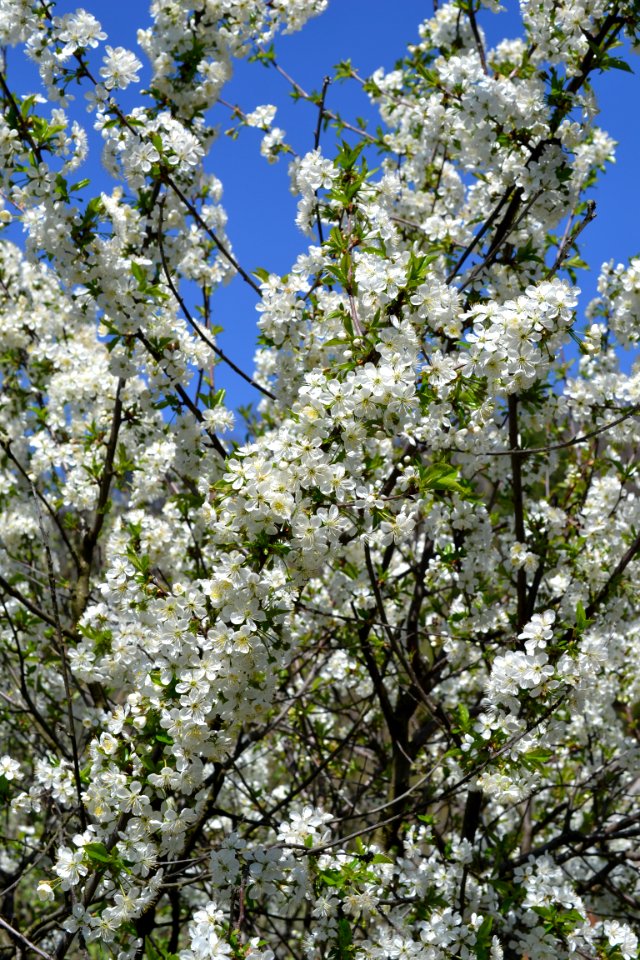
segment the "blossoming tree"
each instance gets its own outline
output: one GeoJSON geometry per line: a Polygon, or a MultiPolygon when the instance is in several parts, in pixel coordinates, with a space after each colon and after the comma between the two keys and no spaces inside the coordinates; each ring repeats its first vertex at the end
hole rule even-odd
{"type": "MultiPolygon", "coordinates": [[[[619,360],[640,339],[640,261],[602,268],[598,300],[576,314],[580,235],[595,213],[584,193],[612,154],[612,140],[594,124],[598,73],[621,66],[620,41],[636,42],[640,11],[635,0],[522,0],[523,38],[487,47],[479,0],[455,0],[435,10],[396,69],[363,79],[349,62],[332,79],[363,85],[382,118],[377,133],[329,109],[327,93],[292,92],[314,104],[316,148],[290,162],[307,249],[284,277],[238,262],[225,227],[210,113],[237,57],[251,55],[281,70],[271,38],[322,12],[327,0],[153,0],[151,27],[138,35],[151,77],[133,109],[120,98],[143,67],[136,53],[111,45],[92,12],[59,13],[45,0],[0,2],[2,45],[22,47],[39,69],[45,96],[26,96],[1,72],[2,222],[23,224],[26,245],[0,242],[0,799],[0,957],[282,960],[635,958],[640,917],[640,673],[638,448],[640,444],[640,370],[619,360]],[[256,372],[239,371],[256,389],[258,412],[233,433],[234,413],[214,383],[215,366],[231,361],[217,344],[209,305],[219,283],[237,274],[253,289],[260,314],[256,372]],[[94,194],[82,174],[87,138],[70,101],[87,93],[113,189],[94,194]]],[[[269,105],[234,115],[264,131],[262,150],[269,161],[290,152],[269,105]]]]}

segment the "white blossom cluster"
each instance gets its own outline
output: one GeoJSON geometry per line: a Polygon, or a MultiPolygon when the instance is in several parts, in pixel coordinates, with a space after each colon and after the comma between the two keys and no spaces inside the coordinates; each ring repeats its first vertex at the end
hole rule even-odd
{"type": "MultiPolygon", "coordinates": [[[[0,877],[0,950],[22,954],[194,960],[393,960],[634,958],[638,950],[640,879],[637,865],[640,687],[638,428],[640,369],[618,355],[638,342],[639,262],[605,267],[585,327],[578,311],[579,237],[592,215],[583,194],[612,155],[613,141],[594,125],[598,72],[614,66],[622,34],[637,43],[640,20],[632,3],[521,3],[524,37],[489,48],[482,27],[495,2],[441,4],[393,70],[362,78],[351,63],[338,65],[338,77],[364,86],[384,126],[372,133],[294,85],[296,97],[312,102],[316,145],[289,165],[299,227],[309,242],[285,276],[238,262],[215,168],[214,108],[239,56],[278,66],[271,40],[324,10],[327,0],[156,0],[135,53],[106,35],[95,12],[0,0],[0,36],[36,63],[44,91],[34,98],[0,80],[1,223],[21,223],[25,244],[0,240],[0,797],[4,811],[0,877]],[[210,306],[217,286],[234,276],[256,294],[260,340],[254,373],[241,370],[218,344],[210,306]],[[112,185],[94,196],[82,176],[89,141],[72,101],[84,95],[112,185]],[[243,414],[216,387],[216,367],[226,362],[258,392],[257,411],[243,414]]],[[[260,150],[270,160],[288,150],[272,104],[235,113],[264,134],[260,150]]]]}

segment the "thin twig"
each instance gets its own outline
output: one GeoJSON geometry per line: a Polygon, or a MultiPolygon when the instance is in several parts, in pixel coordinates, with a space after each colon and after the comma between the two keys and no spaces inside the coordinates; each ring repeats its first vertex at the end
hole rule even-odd
{"type": "MultiPolygon", "coordinates": [[[[22,605],[39,619],[51,626],[55,628],[57,626],[54,617],[38,606],[34,603],[19,590],[13,586],[0,573],[0,588],[8,595],[19,601],[22,605]]],[[[66,628],[61,627],[63,635],[70,639],[77,640],[76,634],[66,628]]]]}
{"type": "MultiPolygon", "coordinates": [[[[184,388],[178,383],[175,383],[175,390],[182,405],[186,407],[193,415],[199,423],[204,423],[204,418],[202,413],[189,396],[184,388]]],[[[207,435],[211,441],[213,447],[220,456],[226,458],[227,452],[216,434],[211,430],[205,427],[207,435]]],[[[157,351],[141,331],[137,332],[136,336],[145,347],[154,360],[159,363],[160,359],[157,351]]]]}
{"type": "Polygon", "coordinates": [[[159,209],[158,245],[164,273],[169,287],[191,327],[202,340],[216,355],[249,384],[269,398],[275,401],[276,397],[272,392],[258,383],[229,358],[204,332],[199,324],[195,321],[187,307],[171,275],[167,261],[162,239],[163,211],[163,203],[161,203],[159,209]]]}
{"type": "Polygon", "coordinates": [[[575,243],[580,235],[589,223],[595,219],[596,213],[596,206],[594,200],[587,201],[587,207],[583,218],[571,231],[571,219],[568,221],[566,230],[560,244],[556,258],[553,265],[548,271],[546,275],[546,279],[550,278],[561,268],[569,250],[575,243]]]}
{"type": "Polygon", "coordinates": [[[35,944],[28,939],[12,926],[0,915],[0,926],[6,930],[10,937],[34,952],[45,960],[53,960],[52,956],[41,949],[35,944]]]}
{"type": "MultiPolygon", "coordinates": [[[[514,530],[516,541],[525,546],[526,540],[524,521],[524,513],[522,479],[522,459],[514,454],[511,458],[514,524],[514,530]]],[[[517,623],[518,633],[522,630],[526,622],[527,594],[526,572],[524,567],[519,567],[516,573],[517,599],[517,623]]],[[[519,448],[518,414],[518,397],[514,394],[510,394],[508,398],[509,438],[511,449],[515,451],[519,448]]]]}
{"type": "Polygon", "coordinates": [[[499,214],[502,208],[509,198],[511,193],[510,189],[504,193],[495,207],[483,224],[479,231],[465,249],[447,277],[446,281],[449,285],[459,272],[462,266],[478,244],[484,235],[491,226],[499,214]]]}
{"type": "MultiPolygon", "coordinates": [[[[325,76],[323,82],[320,100],[318,104],[318,116],[316,129],[314,139],[314,149],[319,151],[322,123],[325,113],[325,102],[327,91],[332,78],[325,76]]],[[[319,203],[318,200],[318,190],[315,191],[316,201],[315,208],[318,236],[320,245],[324,244],[324,237],[319,203]]]]}
{"type": "MultiPolygon", "coordinates": [[[[76,552],[68,537],[63,525],[60,520],[57,514],[45,496],[33,485],[36,495],[45,507],[47,511],[56,525],[63,540],[78,571],[80,567],[80,562],[76,552]]],[[[16,467],[23,478],[30,484],[32,483],[31,479],[25,469],[10,448],[10,442],[0,439],[0,444],[6,455],[16,467]]]]}
{"type": "Polygon", "coordinates": [[[82,795],[82,787],[80,771],[78,744],[76,735],[71,688],[66,650],[66,644],[61,625],[52,557],[39,503],[34,489],[33,494],[37,506],[39,523],[49,580],[49,586],[58,647],[61,661],[69,730],[69,737],[71,742],[74,777],[79,810],[79,814],[82,830],[86,830],[87,824],[82,795]]]}
{"type": "MultiPolygon", "coordinates": [[[[345,121],[337,114],[325,108],[324,113],[324,117],[335,122],[341,127],[357,134],[371,143],[380,144],[380,139],[368,133],[368,132],[345,121]]],[[[300,98],[308,102],[315,103],[316,99],[312,96],[298,83],[276,62],[272,60],[272,65],[281,76],[289,83],[300,98]]]]}
{"type": "Polygon", "coordinates": [[[226,246],[204,220],[194,205],[185,195],[170,175],[165,172],[164,177],[165,181],[179,198],[197,223],[206,233],[223,256],[228,261],[247,284],[262,298],[262,292],[259,286],[253,279],[241,266],[237,260],[226,246]]]}
{"type": "Polygon", "coordinates": [[[478,27],[473,4],[475,0],[469,0],[466,9],[477,50],[483,70],[487,76],[490,72],[487,63],[486,55],[478,27]]]}
{"type": "Polygon", "coordinates": [[[25,673],[24,657],[20,643],[19,635],[5,601],[4,597],[0,596],[0,602],[14,639],[19,662],[20,679],[17,684],[19,687],[24,701],[33,718],[38,725],[47,743],[65,755],[68,753],[58,739],[53,725],[47,722],[32,699],[26,682],[25,673]]]}
{"type": "MultiPolygon", "coordinates": [[[[497,457],[507,456],[520,458],[554,451],[571,447],[587,441],[613,428],[633,416],[640,411],[640,404],[636,404],[621,416],[585,434],[573,437],[569,440],[541,447],[527,448],[516,447],[512,449],[493,451],[482,451],[477,453],[478,456],[497,457]]],[[[457,450],[458,453],[467,454],[469,451],[457,450]]]]}

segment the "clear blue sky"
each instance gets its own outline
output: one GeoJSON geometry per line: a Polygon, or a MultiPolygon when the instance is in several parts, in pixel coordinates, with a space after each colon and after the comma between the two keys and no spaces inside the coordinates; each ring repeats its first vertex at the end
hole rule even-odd
{"type": "MultiPolygon", "coordinates": [[[[390,69],[409,43],[417,41],[417,27],[432,6],[424,0],[331,0],[326,14],[310,22],[300,34],[280,38],[276,46],[281,64],[308,90],[321,88],[323,78],[338,61],[349,58],[362,76],[381,66],[390,69]]],[[[595,81],[602,108],[599,124],[618,141],[617,159],[592,193],[597,205],[597,217],[581,238],[582,253],[592,270],[579,272],[582,307],[595,295],[599,264],[611,258],[621,262],[640,251],[640,127],[636,106],[640,100],[640,76],[613,70],[595,81]]],[[[229,231],[242,264],[263,266],[279,272],[287,271],[306,240],[294,227],[295,199],[289,194],[285,159],[272,167],[257,155],[259,131],[244,131],[240,141],[221,140],[213,150],[213,165],[225,184],[225,203],[230,216],[229,231]]],[[[284,82],[259,65],[239,64],[232,84],[227,88],[226,99],[251,107],[266,102],[285,105],[276,121],[286,129],[296,150],[311,149],[316,116],[313,106],[302,103],[287,103],[284,82]]],[[[251,360],[254,300],[251,291],[239,290],[242,282],[236,281],[217,296],[219,316],[227,331],[221,342],[235,357],[251,360]]],[[[496,15],[484,10],[478,17],[491,46],[504,37],[521,35],[518,3],[507,0],[504,13],[496,15]]],[[[351,84],[329,89],[327,107],[338,105],[344,116],[367,114],[367,100],[351,84]]],[[[229,384],[230,397],[238,393],[236,384],[220,369],[219,380],[229,384]]],[[[640,72],[640,57],[634,57],[633,67],[640,72]]],[[[324,136],[329,145],[330,131],[324,136]]]]}
{"type": "MultiPolygon", "coordinates": [[[[223,201],[229,216],[228,231],[238,260],[249,271],[259,266],[284,274],[308,242],[294,225],[296,199],[290,194],[286,158],[271,166],[259,155],[260,131],[247,129],[234,141],[221,135],[210,156],[207,165],[224,183],[223,201]]],[[[309,22],[301,33],[277,38],[276,47],[280,63],[307,90],[321,88],[323,78],[339,60],[350,58],[362,76],[381,66],[390,69],[409,43],[417,40],[417,26],[432,8],[429,0],[330,0],[327,13],[309,22]]],[[[594,294],[598,268],[605,259],[624,261],[640,251],[640,190],[639,185],[640,127],[636,106],[640,100],[639,75],[613,70],[595,81],[602,108],[599,124],[618,141],[617,158],[594,192],[598,217],[581,238],[583,255],[594,269],[579,274],[583,307],[594,294]]],[[[276,123],[287,130],[287,140],[300,152],[312,148],[317,112],[312,105],[291,102],[285,82],[261,64],[240,63],[236,66],[234,78],[222,96],[249,111],[260,104],[273,103],[279,107],[276,123]]],[[[256,295],[238,278],[213,296],[214,321],[226,328],[219,342],[231,357],[251,372],[255,347],[256,295]]],[[[112,45],[136,47],[135,30],[148,23],[148,5],[141,0],[87,1],[83,4],[101,20],[112,45]]],[[[478,17],[491,45],[503,37],[520,35],[518,5],[514,0],[505,0],[505,12],[496,16],[484,10],[478,17]]],[[[370,114],[367,100],[352,83],[329,88],[327,106],[337,108],[345,117],[370,114]]],[[[228,387],[228,403],[234,407],[258,399],[254,390],[221,364],[217,371],[217,385],[228,387]]],[[[21,66],[18,53],[10,52],[9,76],[17,87],[35,88],[30,73],[21,66]]],[[[97,190],[108,186],[99,164],[99,140],[94,140],[89,172],[97,190]]],[[[228,112],[219,105],[212,115],[223,131],[230,125],[228,112]]],[[[67,12],[80,4],[66,1],[57,5],[58,12],[67,12]]],[[[323,136],[330,154],[331,130],[323,136]]],[[[640,57],[631,62],[640,72],[640,57]]]]}

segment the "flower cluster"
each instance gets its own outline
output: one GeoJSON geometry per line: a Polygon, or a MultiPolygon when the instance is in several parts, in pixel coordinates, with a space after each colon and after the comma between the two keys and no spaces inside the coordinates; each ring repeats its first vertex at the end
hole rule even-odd
{"type": "MultiPolygon", "coordinates": [[[[0,240],[0,702],[2,947],[63,958],[85,949],[119,960],[172,957],[182,960],[392,960],[633,958],[638,948],[639,650],[640,497],[637,486],[639,367],[622,361],[615,347],[635,347],[640,327],[640,261],[604,267],[585,327],[577,311],[578,240],[593,214],[583,195],[612,154],[612,140],[594,125],[598,73],[616,65],[621,32],[637,43],[640,19],[632,4],[578,1],[522,3],[523,37],[489,47],[482,25],[497,3],[444,3],[419,28],[419,39],[392,70],[363,78],[349,61],[336,67],[336,78],[363,86],[383,124],[373,132],[294,83],[293,94],[313,107],[314,148],[289,164],[303,249],[285,276],[239,262],[216,174],[213,109],[238,57],[278,68],[275,38],[325,10],[327,0],[155,0],[136,54],[107,36],[94,13],[23,1],[0,4],[0,37],[32,58],[44,87],[35,97],[0,81],[0,224],[20,221],[25,243],[0,240]],[[212,305],[218,285],[234,277],[256,296],[259,336],[255,373],[244,370],[219,346],[212,305]],[[112,184],[93,194],[83,171],[89,139],[72,98],[81,93],[112,184]],[[215,381],[223,362],[256,391],[256,410],[236,410],[215,381]]],[[[272,105],[232,109],[240,125],[261,129],[267,160],[288,151],[272,105]]]]}

